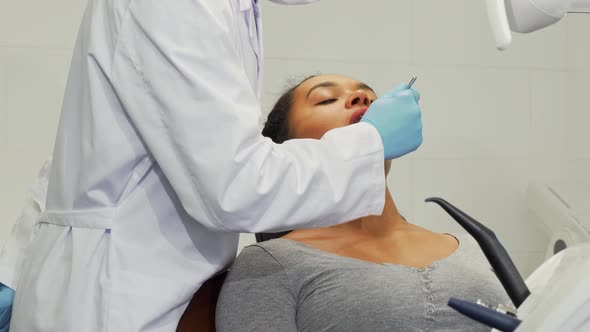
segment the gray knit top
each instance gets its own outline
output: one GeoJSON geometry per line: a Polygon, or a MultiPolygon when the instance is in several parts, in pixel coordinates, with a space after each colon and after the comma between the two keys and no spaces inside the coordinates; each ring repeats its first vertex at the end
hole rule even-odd
{"type": "Polygon", "coordinates": [[[467,234],[455,236],[460,242],[458,249],[448,257],[432,262],[427,268],[416,268],[386,263],[379,264],[329,253],[293,240],[277,239],[250,246],[244,249],[234,263],[222,289],[217,306],[216,318],[217,332],[256,331],[290,332],[351,331],[490,331],[490,329],[463,316],[447,306],[449,296],[472,301],[480,299],[489,304],[508,303],[509,299],[475,240],[467,234]]]}

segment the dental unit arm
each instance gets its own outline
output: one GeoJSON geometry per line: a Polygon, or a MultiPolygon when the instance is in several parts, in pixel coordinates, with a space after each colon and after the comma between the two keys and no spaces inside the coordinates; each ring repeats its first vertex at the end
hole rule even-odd
{"type": "Polygon", "coordinates": [[[509,47],[512,41],[512,36],[511,32],[526,33],[530,33],[549,26],[559,21],[568,13],[590,13],[590,0],[486,0],[487,11],[492,33],[497,49],[504,50],[509,47]]]}
{"type": "Polygon", "coordinates": [[[492,231],[465,213],[443,199],[434,197],[426,200],[438,204],[469,233],[473,236],[480,246],[517,310],[506,310],[501,314],[498,309],[502,304],[494,310],[484,304],[476,304],[452,298],[448,301],[450,307],[475,320],[494,328],[493,331],[513,332],[583,332],[590,331],[590,242],[573,245],[561,251],[539,266],[527,279],[525,283],[505,250],[492,231]]]}

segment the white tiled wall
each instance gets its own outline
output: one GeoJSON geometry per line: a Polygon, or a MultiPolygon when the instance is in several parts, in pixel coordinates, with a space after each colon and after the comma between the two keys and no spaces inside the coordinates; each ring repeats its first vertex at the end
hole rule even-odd
{"type": "MultiPolygon", "coordinates": [[[[365,81],[381,93],[416,74],[420,77],[415,86],[422,92],[425,143],[417,153],[395,161],[389,179],[390,188],[403,214],[411,221],[438,231],[458,231],[459,227],[434,205],[424,203],[425,197],[438,196],[446,198],[495,230],[499,235],[523,272],[527,274],[539,263],[543,253],[545,237],[537,226],[527,222],[524,192],[529,179],[566,173],[587,176],[590,165],[590,19],[576,15],[536,34],[515,36],[513,46],[506,52],[496,51],[490,36],[484,2],[469,0],[324,0],[312,5],[289,7],[263,2],[265,37],[264,111],[268,111],[284,87],[287,78],[298,78],[315,73],[343,73],[365,81]]],[[[85,2],[77,0],[42,1],[38,0],[5,0],[0,2],[0,180],[0,240],[4,238],[18,212],[26,189],[43,159],[51,152],[71,51],[85,2]]],[[[241,246],[253,242],[253,236],[243,235],[241,246]]]]}
{"type": "Polygon", "coordinates": [[[0,124],[0,151],[2,151],[1,164],[0,215],[4,221],[0,223],[0,233],[1,239],[10,230],[19,208],[23,203],[25,193],[42,163],[52,149],[67,72],[68,63],[71,51],[50,49],[0,47],[0,78],[3,96],[0,100],[1,119],[0,124]]]}
{"type": "Polygon", "coordinates": [[[265,53],[267,58],[284,58],[336,60],[382,60],[408,63],[411,59],[411,51],[412,40],[411,36],[412,16],[412,1],[389,1],[385,0],[371,1],[346,1],[328,0],[305,6],[285,6],[262,2],[265,12],[264,20],[265,32],[265,53]],[[391,31],[391,34],[374,33],[378,31],[391,31]],[[379,3],[379,7],[372,6],[379,3]]]}
{"type": "Polygon", "coordinates": [[[566,128],[565,143],[568,163],[567,172],[576,177],[590,178],[590,36],[590,15],[569,15],[567,23],[568,57],[568,66],[565,98],[566,98],[567,111],[564,120],[566,128]]]}
{"type": "MultiPolygon", "coordinates": [[[[460,67],[470,66],[487,67],[538,68],[563,69],[565,65],[565,29],[562,21],[545,30],[529,35],[520,36],[515,34],[513,45],[505,52],[494,51],[484,1],[457,0],[414,0],[413,28],[414,32],[414,57],[417,64],[453,65],[460,67]]],[[[375,5],[385,3],[379,0],[367,1],[375,5]]]]}
{"type": "Polygon", "coordinates": [[[70,49],[73,45],[77,30],[86,1],[82,0],[63,0],[53,1],[31,0],[1,0],[0,5],[0,46],[42,49],[70,49]]]}
{"type": "Polygon", "coordinates": [[[86,1],[74,0],[42,1],[38,0],[2,0],[0,4],[0,187],[0,243],[4,240],[21,208],[27,190],[42,163],[52,150],[59,113],[73,45],[84,7],[86,1]]]}
{"type": "Polygon", "coordinates": [[[590,67],[586,68],[573,68],[568,71],[567,76],[568,79],[566,87],[567,91],[567,102],[566,123],[568,128],[565,139],[566,145],[566,151],[571,159],[590,159],[590,86],[589,82],[590,72],[590,67]]]}

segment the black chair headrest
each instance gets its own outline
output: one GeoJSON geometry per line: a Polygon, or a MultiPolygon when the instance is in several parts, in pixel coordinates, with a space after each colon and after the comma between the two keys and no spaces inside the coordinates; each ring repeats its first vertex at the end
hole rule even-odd
{"type": "Polygon", "coordinates": [[[256,233],[255,236],[257,243],[273,239],[279,238],[289,233],[291,231],[284,231],[286,232],[270,233],[256,233]]]}

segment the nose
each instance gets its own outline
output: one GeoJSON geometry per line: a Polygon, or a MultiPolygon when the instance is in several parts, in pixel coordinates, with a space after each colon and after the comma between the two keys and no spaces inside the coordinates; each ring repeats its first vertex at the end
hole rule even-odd
{"type": "Polygon", "coordinates": [[[370,98],[367,92],[363,90],[359,90],[349,95],[346,101],[346,108],[349,108],[361,106],[370,106],[371,102],[370,98]]]}

